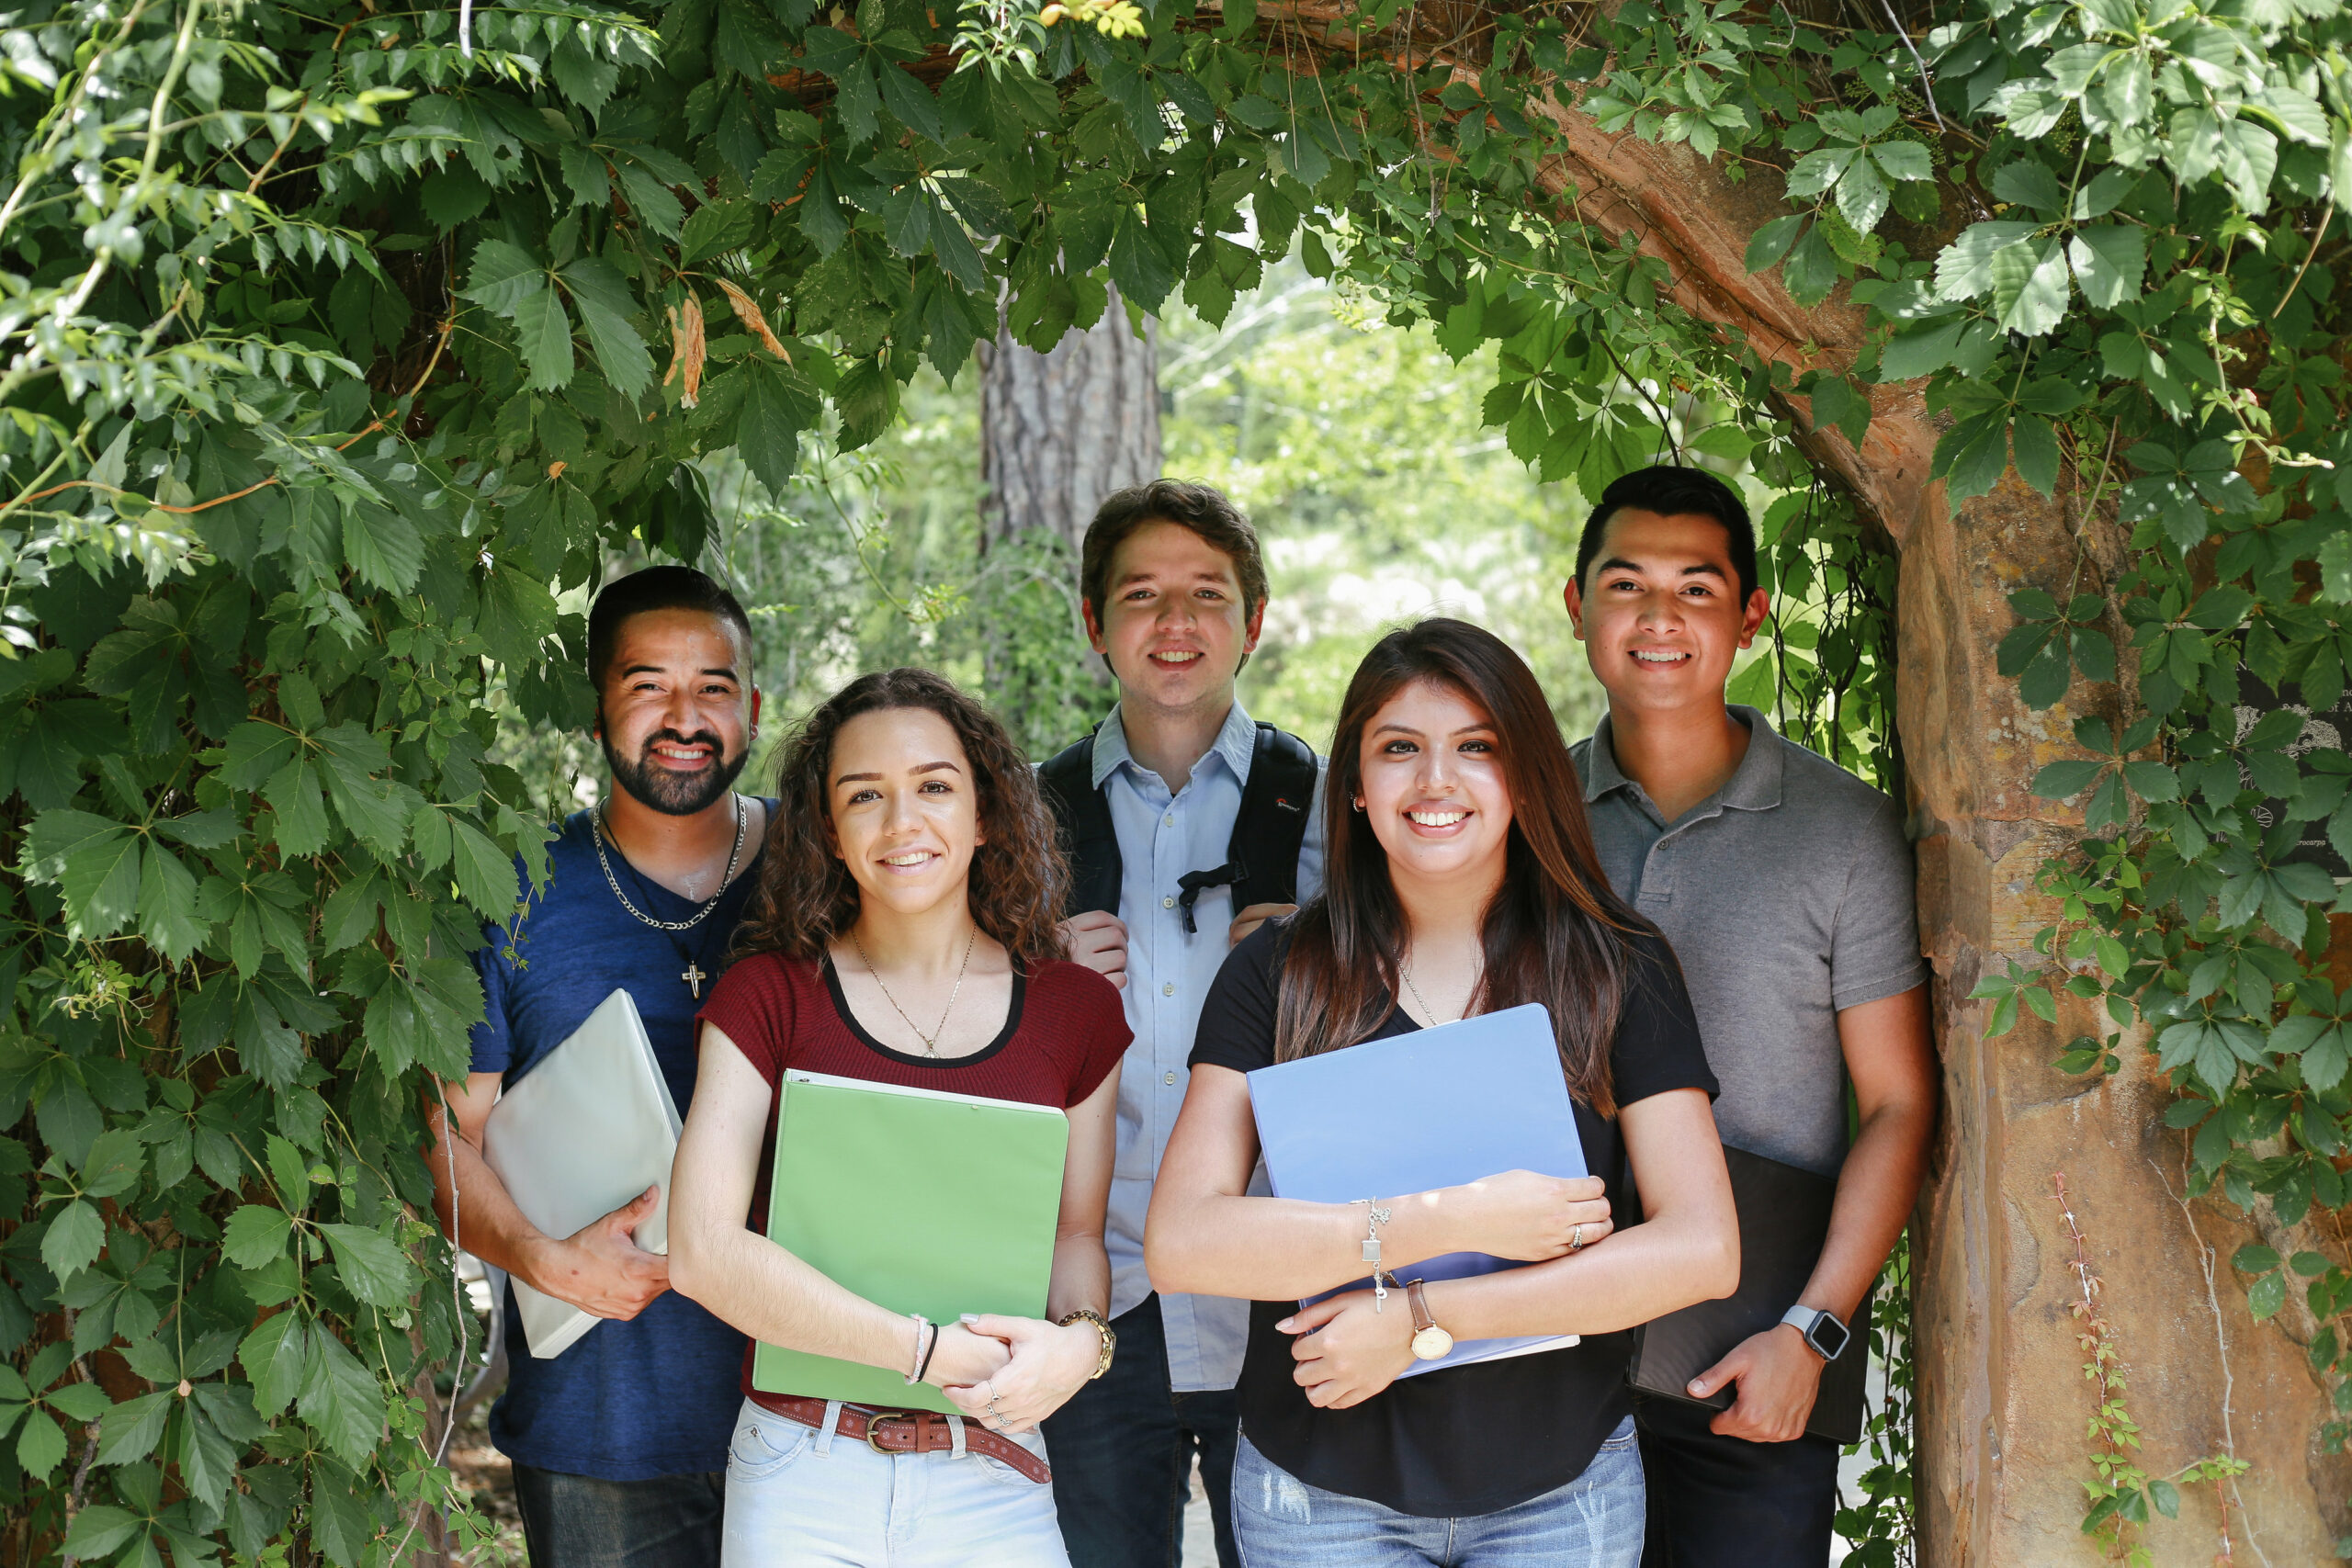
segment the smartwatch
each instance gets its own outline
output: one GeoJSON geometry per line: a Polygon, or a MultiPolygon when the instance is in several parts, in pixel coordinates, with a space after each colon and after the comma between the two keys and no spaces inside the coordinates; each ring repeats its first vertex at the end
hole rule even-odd
{"type": "Polygon", "coordinates": [[[1797,1328],[1809,1348],[1826,1362],[1836,1360],[1849,1341],[1850,1330],[1833,1313],[1799,1304],[1791,1307],[1780,1321],[1797,1328]]]}

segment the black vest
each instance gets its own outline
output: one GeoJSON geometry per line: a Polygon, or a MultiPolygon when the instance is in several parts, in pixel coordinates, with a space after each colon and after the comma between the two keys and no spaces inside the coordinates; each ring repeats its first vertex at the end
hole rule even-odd
{"type": "MultiPolygon", "coordinates": [[[[1307,743],[1263,721],[1258,723],[1250,770],[1223,866],[1187,873],[1179,879],[1177,899],[1188,934],[1194,931],[1193,908],[1199,892],[1205,887],[1231,886],[1236,910],[1259,903],[1296,903],[1297,865],[1319,773],[1316,756],[1307,743]]],[[[1038,777],[1047,805],[1057,820],[1073,874],[1067,915],[1094,910],[1118,912],[1124,865],[1106,796],[1091,785],[1093,733],[1043,763],[1038,777]]]]}

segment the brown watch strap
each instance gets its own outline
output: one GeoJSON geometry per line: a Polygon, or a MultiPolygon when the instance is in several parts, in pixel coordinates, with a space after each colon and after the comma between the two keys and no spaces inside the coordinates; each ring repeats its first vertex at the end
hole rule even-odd
{"type": "Polygon", "coordinates": [[[1407,1285],[1407,1293],[1416,1333],[1436,1326],[1436,1320],[1427,1302],[1424,1289],[1425,1280],[1416,1279],[1407,1285]]]}

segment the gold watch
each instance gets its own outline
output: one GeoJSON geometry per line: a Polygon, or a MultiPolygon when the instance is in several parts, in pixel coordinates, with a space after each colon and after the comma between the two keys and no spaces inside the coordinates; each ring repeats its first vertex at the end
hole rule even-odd
{"type": "Polygon", "coordinates": [[[1101,1339],[1100,1354],[1096,1368],[1090,1375],[1090,1381],[1100,1380],[1109,1370],[1113,1361],[1116,1342],[1116,1335],[1102,1314],[1091,1309],[1080,1308],[1057,1320],[1057,1326],[1066,1326],[1082,1320],[1096,1327],[1101,1339]]]}
{"type": "Polygon", "coordinates": [[[1424,1280],[1416,1279],[1408,1285],[1407,1292],[1415,1330],[1409,1342],[1410,1352],[1418,1360],[1430,1361],[1440,1359],[1451,1352],[1454,1346],[1453,1336],[1437,1324],[1426,1300],[1424,1280]]]}

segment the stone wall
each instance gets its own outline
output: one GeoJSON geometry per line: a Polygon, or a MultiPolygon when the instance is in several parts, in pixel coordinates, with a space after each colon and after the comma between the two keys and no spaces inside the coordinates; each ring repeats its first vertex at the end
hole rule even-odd
{"type": "MultiPolygon", "coordinates": [[[[2071,1308],[2082,1293],[2052,1178],[2062,1172],[2123,1363],[2125,1403],[2144,1429],[2143,1467],[2162,1475],[2202,1456],[2231,1451],[2252,1464],[2228,1501],[2228,1562],[2284,1566],[2333,1561],[2352,1469],[2318,1450],[2326,1399],[2301,1358],[2293,1323],[2253,1324],[2227,1258],[2256,1232],[2213,1204],[2179,1202],[2185,1140],[2160,1120],[2169,1099],[2139,1040],[2124,1041],[2124,1071],[2111,1079],[2069,1077],[2052,1065],[2066,1040],[2102,1029],[2088,1007],[2049,1026],[2025,1011],[2007,1037],[1983,1039],[1988,1004],[1966,999],[1980,977],[2012,957],[2038,965],[2031,938],[2056,912],[2033,884],[2038,864],[2079,834],[2080,812],[2031,796],[2027,784],[2042,762],[2070,752],[2075,709],[2031,714],[1994,667],[1994,648],[2014,623],[2005,595],[2027,583],[2063,590],[2076,550],[2060,506],[2024,489],[2012,475],[1997,491],[1950,513],[1932,491],[1901,537],[1899,711],[1918,849],[1922,938],[1932,964],[1946,1104],[1922,1212],[1918,1282],[1922,1564],[2007,1568],[2097,1560],[2079,1529],[2090,1470],[2085,1424],[2096,1404],[2071,1308]]],[[[2178,1521],[2156,1519],[2141,1535],[2160,1564],[2213,1563],[2224,1547],[2222,1509],[2211,1485],[2187,1494],[2178,1521]]]]}

